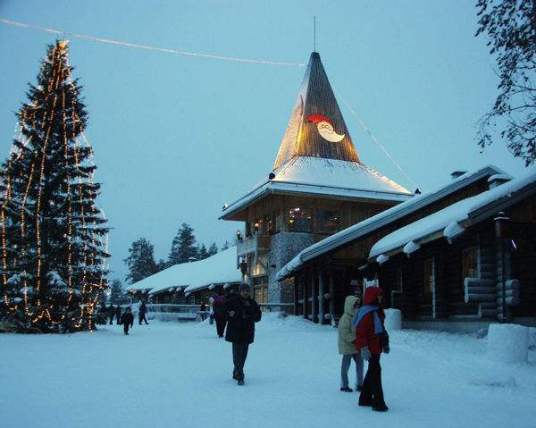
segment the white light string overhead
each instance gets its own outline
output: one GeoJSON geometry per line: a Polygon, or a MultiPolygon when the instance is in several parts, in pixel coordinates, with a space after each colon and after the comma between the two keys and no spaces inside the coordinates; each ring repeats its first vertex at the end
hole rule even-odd
{"type": "Polygon", "coordinates": [[[225,61],[242,63],[267,65],[285,67],[304,67],[305,63],[278,61],[260,59],[244,58],[214,54],[210,54],[180,50],[179,49],[163,48],[155,46],[134,43],[82,34],[45,27],[29,24],[0,17],[0,22],[6,25],[35,30],[57,35],[63,37],[68,36],[74,38],[130,48],[146,50],[199,58],[225,61]]]}

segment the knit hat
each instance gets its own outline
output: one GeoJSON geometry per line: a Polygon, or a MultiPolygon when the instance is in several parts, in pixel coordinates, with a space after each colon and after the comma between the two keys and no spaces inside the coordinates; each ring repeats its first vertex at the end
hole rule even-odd
{"type": "Polygon", "coordinates": [[[249,285],[245,283],[241,283],[239,287],[239,291],[241,292],[241,291],[245,290],[249,292],[250,290],[250,289],[249,285]]]}

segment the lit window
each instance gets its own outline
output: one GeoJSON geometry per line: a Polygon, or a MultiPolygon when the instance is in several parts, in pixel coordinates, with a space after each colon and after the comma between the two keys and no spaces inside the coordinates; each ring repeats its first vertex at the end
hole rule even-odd
{"type": "Polygon", "coordinates": [[[301,208],[300,207],[289,209],[288,230],[291,232],[311,232],[312,216],[311,209],[305,208],[301,208]]]}
{"type": "Polygon", "coordinates": [[[332,234],[338,231],[340,227],[340,222],[341,220],[340,215],[337,211],[320,209],[317,211],[317,215],[316,219],[317,221],[317,231],[321,233],[328,233],[332,234]]]}

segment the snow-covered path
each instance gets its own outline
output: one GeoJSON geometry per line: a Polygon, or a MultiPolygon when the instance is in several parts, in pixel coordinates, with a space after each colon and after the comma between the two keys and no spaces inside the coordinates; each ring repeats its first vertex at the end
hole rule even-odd
{"type": "Polygon", "coordinates": [[[216,337],[215,328],[207,323],[199,324],[153,323],[148,326],[135,326],[130,336],[125,337],[118,326],[105,327],[97,332],[58,336],[0,335],[0,427],[203,427],[338,427],[349,426],[386,427],[536,427],[536,354],[531,350],[529,365],[503,366],[488,362],[485,356],[485,341],[468,336],[405,331],[392,333],[392,353],[382,358],[385,396],[390,411],[383,415],[357,406],[357,395],[339,392],[339,358],[336,345],[336,330],[326,326],[320,327],[292,317],[283,320],[268,314],[258,326],[256,343],[251,347],[246,366],[246,385],[239,388],[231,378],[232,370],[230,344],[216,337]]]}

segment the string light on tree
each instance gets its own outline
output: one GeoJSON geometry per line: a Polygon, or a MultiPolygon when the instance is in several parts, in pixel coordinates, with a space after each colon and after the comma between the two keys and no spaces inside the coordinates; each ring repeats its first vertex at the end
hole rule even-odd
{"type": "Polygon", "coordinates": [[[93,325],[92,317],[100,291],[106,287],[108,248],[106,218],[95,202],[101,186],[94,182],[95,167],[91,146],[83,133],[87,120],[86,108],[80,100],[80,92],[77,82],[72,79],[72,68],[68,61],[68,41],[61,40],[50,46],[40,69],[36,85],[30,85],[29,101],[22,106],[18,114],[19,124],[9,157],[2,167],[0,178],[0,238],[2,305],[0,310],[9,315],[18,329],[37,331],[63,331],[79,329],[91,329],[93,325]]]}

